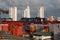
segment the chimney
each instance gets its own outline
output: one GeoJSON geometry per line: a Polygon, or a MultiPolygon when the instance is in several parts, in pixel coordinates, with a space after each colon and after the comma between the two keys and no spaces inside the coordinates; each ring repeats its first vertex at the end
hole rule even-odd
{"type": "Polygon", "coordinates": [[[17,21],[17,7],[10,7],[9,10],[9,17],[13,19],[13,21],[17,21]]]}
{"type": "Polygon", "coordinates": [[[43,18],[44,18],[44,6],[41,6],[39,12],[38,17],[43,18]]]}
{"type": "Polygon", "coordinates": [[[30,18],[30,9],[28,5],[27,7],[24,11],[24,18],[30,18]]]}

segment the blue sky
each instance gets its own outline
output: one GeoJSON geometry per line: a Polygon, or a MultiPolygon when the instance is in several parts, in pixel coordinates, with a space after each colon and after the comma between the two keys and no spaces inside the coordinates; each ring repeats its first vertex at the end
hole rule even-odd
{"type": "Polygon", "coordinates": [[[24,9],[25,9],[27,5],[29,5],[31,10],[31,17],[35,17],[36,17],[38,12],[41,5],[44,4],[45,12],[45,17],[52,15],[58,17],[56,16],[60,16],[60,0],[0,0],[0,8],[7,9],[11,6],[17,6],[18,8],[18,17],[21,17],[22,14],[24,9]],[[33,16],[33,15],[34,15],[35,16],[33,16]]]}

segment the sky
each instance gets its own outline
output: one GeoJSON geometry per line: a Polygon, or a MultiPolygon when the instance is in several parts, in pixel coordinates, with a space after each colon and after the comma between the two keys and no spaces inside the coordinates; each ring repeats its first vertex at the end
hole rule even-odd
{"type": "Polygon", "coordinates": [[[52,16],[59,17],[60,15],[60,0],[0,0],[0,8],[5,9],[9,9],[9,7],[11,7],[16,6],[18,9],[18,18],[19,20],[22,16],[24,10],[27,6],[28,4],[30,7],[30,11],[31,9],[30,14],[31,12],[31,17],[35,17],[36,17],[39,12],[39,9],[42,4],[44,5],[45,11],[45,17],[52,16]],[[34,15],[35,16],[33,16],[33,15],[34,15]]]}

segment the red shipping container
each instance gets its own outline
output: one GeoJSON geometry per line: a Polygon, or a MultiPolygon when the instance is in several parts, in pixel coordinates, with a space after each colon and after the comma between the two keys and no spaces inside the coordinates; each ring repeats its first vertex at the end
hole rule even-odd
{"type": "Polygon", "coordinates": [[[13,35],[13,31],[10,31],[10,35],[13,35]]]}
{"type": "Polygon", "coordinates": [[[16,36],[16,30],[17,29],[13,28],[13,35],[16,36]]]}
{"type": "Polygon", "coordinates": [[[12,24],[8,23],[9,32],[10,31],[12,31],[12,24]]]}
{"type": "Polygon", "coordinates": [[[2,27],[2,31],[6,32],[10,31],[8,29],[8,25],[3,24],[2,27]]]}
{"type": "Polygon", "coordinates": [[[13,24],[9,24],[9,28],[10,34],[14,35],[13,34],[13,24]]]}
{"type": "Polygon", "coordinates": [[[12,35],[16,36],[16,27],[17,26],[13,25],[9,28],[12,28],[10,30],[12,35]]]}
{"type": "Polygon", "coordinates": [[[10,31],[9,29],[11,35],[13,35],[13,30],[12,26],[9,26],[10,31]]]}
{"type": "Polygon", "coordinates": [[[23,30],[22,26],[17,26],[16,31],[16,36],[23,36],[23,30]]]}

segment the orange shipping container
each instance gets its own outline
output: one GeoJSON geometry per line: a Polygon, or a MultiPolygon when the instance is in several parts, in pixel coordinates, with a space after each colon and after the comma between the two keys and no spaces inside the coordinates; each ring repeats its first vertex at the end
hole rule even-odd
{"type": "Polygon", "coordinates": [[[6,32],[10,31],[8,29],[8,25],[3,24],[2,27],[2,31],[6,32]]]}
{"type": "Polygon", "coordinates": [[[36,29],[36,27],[35,26],[31,26],[30,28],[30,32],[34,32],[36,29]]]}
{"type": "Polygon", "coordinates": [[[44,27],[44,30],[47,32],[49,32],[49,27],[44,27]]]}

